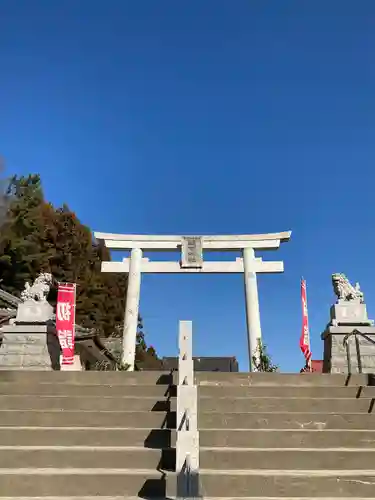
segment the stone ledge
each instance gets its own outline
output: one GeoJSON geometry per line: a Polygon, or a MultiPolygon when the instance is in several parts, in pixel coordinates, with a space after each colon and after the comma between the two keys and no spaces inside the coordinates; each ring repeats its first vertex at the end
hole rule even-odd
{"type": "Polygon", "coordinates": [[[41,324],[14,324],[12,325],[7,325],[3,326],[0,330],[0,334],[6,333],[9,334],[19,334],[23,335],[34,334],[38,334],[55,333],[55,329],[53,325],[41,324]]]}
{"type": "MultiPolygon", "coordinates": [[[[19,343],[15,344],[6,341],[7,350],[7,354],[20,354],[25,352],[27,347],[27,353],[31,355],[39,355],[43,353],[45,349],[46,342],[38,344],[21,344],[19,343]]],[[[0,357],[2,354],[2,350],[0,346],[0,357]]],[[[1,496],[0,499],[1,500],[1,496]]]]}
{"type": "Polygon", "coordinates": [[[375,326],[357,325],[353,326],[349,325],[343,326],[334,326],[328,325],[325,331],[321,335],[322,340],[332,335],[346,335],[356,330],[357,330],[361,333],[371,336],[373,335],[375,340],[375,326]]]}
{"type": "Polygon", "coordinates": [[[31,369],[34,367],[44,367],[47,369],[51,369],[51,362],[49,356],[47,357],[44,352],[39,356],[34,356],[36,355],[26,353],[18,354],[8,354],[0,355],[0,370],[5,368],[12,367],[18,367],[26,369],[31,369]]]}

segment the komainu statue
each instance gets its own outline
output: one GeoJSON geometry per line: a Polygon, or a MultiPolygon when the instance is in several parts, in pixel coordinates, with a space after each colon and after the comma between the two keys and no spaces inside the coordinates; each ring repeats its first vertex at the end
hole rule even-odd
{"type": "Polygon", "coordinates": [[[23,302],[29,301],[30,300],[38,302],[46,302],[49,291],[53,281],[52,275],[49,273],[42,273],[37,277],[31,286],[27,281],[25,284],[25,289],[21,294],[21,298],[23,302]]]}
{"type": "Polygon", "coordinates": [[[363,293],[360,289],[359,283],[356,283],[354,287],[345,275],[341,273],[333,273],[332,276],[332,282],[334,291],[337,296],[339,300],[348,302],[349,301],[359,301],[360,303],[364,303],[364,297],[363,293]]]}

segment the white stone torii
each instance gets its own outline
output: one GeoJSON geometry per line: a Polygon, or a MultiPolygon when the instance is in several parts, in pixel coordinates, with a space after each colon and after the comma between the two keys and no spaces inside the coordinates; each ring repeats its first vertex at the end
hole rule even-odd
{"type": "Polygon", "coordinates": [[[281,242],[285,242],[290,239],[291,231],[285,232],[253,235],[201,236],[128,235],[94,232],[95,238],[103,241],[108,249],[131,251],[130,257],[118,262],[102,262],[102,272],[121,273],[129,273],[123,334],[123,346],[122,361],[129,365],[129,370],[134,370],[135,351],[139,306],[141,278],[141,273],[244,273],[248,343],[249,365],[254,370],[252,359],[256,351],[261,335],[261,331],[257,279],[257,273],[279,273],[284,271],[284,266],[282,261],[271,262],[255,256],[255,250],[266,250],[279,248],[281,242]],[[181,262],[151,261],[147,258],[143,258],[143,250],[150,251],[171,251],[182,250],[182,257],[181,262]],[[203,261],[203,250],[212,251],[242,251],[243,258],[238,258],[234,261],[203,261]]]}

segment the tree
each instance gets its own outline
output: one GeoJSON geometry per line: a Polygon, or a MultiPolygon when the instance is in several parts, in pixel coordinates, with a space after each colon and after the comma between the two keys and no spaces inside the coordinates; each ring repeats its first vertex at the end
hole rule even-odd
{"type": "Polygon", "coordinates": [[[30,175],[26,177],[19,177],[15,176],[10,180],[7,190],[7,194],[10,198],[9,206],[7,210],[6,218],[1,227],[0,236],[0,275],[2,279],[2,285],[6,291],[19,295],[23,288],[26,281],[33,281],[40,272],[48,267],[48,256],[44,254],[40,241],[44,228],[44,221],[42,211],[44,200],[39,175],[30,175]]]}
{"type": "Polygon", "coordinates": [[[8,207],[8,201],[9,203],[8,197],[6,192],[7,190],[7,184],[6,180],[2,177],[4,173],[5,170],[4,163],[1,157],[0,158],[0,227],[5,223],[8,207]]]}
{"type": "MultiPolygon", "coordinates": [[[[33,282],[42,271],[51,273],[56,282],[73,282],[77,284],[76,310],[76,322],[82,326],[94,330],[101,336],[122,336],[127,280],[127,274],[101,273],[102,260],[111,261],[110,253],[103,243],[94,241],[90,228],[81,223],[77,216],[66,204],[56,208],[45,200],[40,175],[34,174],[27,176],[15,176],[10,180],[6,190],[6,206],[3,210],[4,216],[0,223],[0,267],[1,287],[8,292],[20,296],[26,281],[33,282]]],[[[136,359],[142,359],[147,350],[141,317],[139,319],[136,352],[136,359]]],[[[51,289],[48,299],[54,306],[57,298],[57,286],[51,289]]],[[[2,206],[0,202],[0,216],[2,206]]]]}
{"type": "MultiPolygon", "coordinates": [[[[77,284],[76,308],[77,322],[87,328],[96,330],[102,335],[107,336],[112,334],[115,330],[117,325],[122,322],[125,306],[126,275],[105,274],[101,272],[101,260],[110,260],[110,255],[107,249],[93,240],[91,230],[80,222],[75,213],[70,210],[68,206],[64,206],[55,210],[49,216],[49,221],[46,225],[45,236],[43,240],[44,250],[49,256],[50,271],[58,282],[73,282],[77,284]]],[[[53,304],[56,300],[56,295],[51,299],[53,304]]]]}
{"type": "Polygon", "coordinates": [[[258,339],[257,347],[254,352],[252,357],[252,361],[253,365],[257,371],[264,372],[275,372],[278,370],[278,366],[273,364],[270,356],[267,351],[267,346],[263,343],[261,339],[258,339]]]}
{"type": "MultiPolygon", "coordinates": [[[[135,360],[135,370],[163,369],[162,362],[158,357],[156,352],[153,346],[147,346],[145,339],[145,335],[143,331],[143,325],[142,318],[139,316],[136,339],[135,360]]],[[[123,324],[117,326],[115,333],[105,340],[106,349],[108,349],[117,361],[119,369],[127,369],[126,365],[122,365],[121,359],[122,355],[122,346],[123,324]]]]}

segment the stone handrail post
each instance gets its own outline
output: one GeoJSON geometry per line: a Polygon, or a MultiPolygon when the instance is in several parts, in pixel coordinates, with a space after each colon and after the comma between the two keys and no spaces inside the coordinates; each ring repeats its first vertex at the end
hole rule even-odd
{"type": "Polygon", "coordinates": [[[198,414],[197,399],[198,401],[197,387],[194,382],[194,371],[192,353],[192,321],[180,321],[179,326],[179,349],[178,372],[177,403],[177,430],[176,453],[177,493],[177,498],[199,498],[199,445],[198,414]]]}

